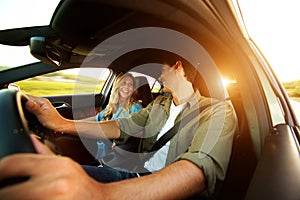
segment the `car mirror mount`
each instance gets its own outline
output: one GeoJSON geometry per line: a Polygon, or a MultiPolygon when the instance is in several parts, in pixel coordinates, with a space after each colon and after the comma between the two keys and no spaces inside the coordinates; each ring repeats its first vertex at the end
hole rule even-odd
{"type": "Polygon", "coordinates": [[[39,36],[35,36],[30,38],[30,51],[33,56],[42,61],[47,63],[57,65],[55,66],[60,66],[62,61],[62,56],[58,49],[48,44],[47,43],[45,37],[39,36]]]}

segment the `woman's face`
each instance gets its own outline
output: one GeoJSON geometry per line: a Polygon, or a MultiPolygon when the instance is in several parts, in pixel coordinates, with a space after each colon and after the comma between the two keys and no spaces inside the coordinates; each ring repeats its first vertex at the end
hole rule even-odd
{"type": "Polygon", "coordinates": [[[119,91],[118,89],[119,95],[121,100],[126,100],[130,98],[133,92],[133,79],[131,77],[127,76],[128,77],[125,77],[123,81],[122,80],[120,84],[119,91]]]}

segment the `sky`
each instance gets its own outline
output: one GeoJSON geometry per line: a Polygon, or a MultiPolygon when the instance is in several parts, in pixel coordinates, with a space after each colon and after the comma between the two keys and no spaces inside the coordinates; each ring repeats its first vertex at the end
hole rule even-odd
{"type": "MultiPolygon", "coordinates": [[[[49,24],[52,15],[59,1],[60,0],[0,0],[0,30],[2,30],[20,27],[29,27],[35,25],[45,25],[49,24]],[[40,7],[45,7],[47,10],[39,9],[34,9],[40,7]]],[[[25,47],[9,47],[0,45],[0,49],[1,61],[0,66],[16,66],[30,63],[39,61],[31,56],[27,46],[25,47]]]]}
{"type": "Polygon", "coordinates": [[[299,47],[300,49],[300,31],[299,27],[300,11],[299,13],[300,5],[300,1],[298,0],[244,0],[239,0],[239,3],[242,10],[244,19],[250,35],[262,51],[281,82],[287,82],[296,80],[300,80],[300,64],[299,60],[300,54],[299,47]]]}
{"type": "MultiPolygon", "coordinates": [[[[297,26],[300,15],[298,11],[300,7],[300,0],[286,0],[282,1],[276,0],[238,0],[243,12],[243,16],[251,36],[267,58],[277,76],[281,82],[287,82],[296,80],[300,80],[300,62],[298,61],[300,56],[300,51],[298,50],[300,46],[300,30],[297,26]]],[[[59,0],[0,0],[0,11],[1,15],[0,26],[0,30],[5,28],[15,28],[10,26],[13,20],[14,26],[23,23],[22,16],[26,16],[28,26],[31,26],[31,23],[47,24],[58,1],[59,0]],[[36,5],[37,8],[39,4],[47,5],[46,7],[48,12],[38,9],[31,12],[24,8],[29,5],[36,5]],[[11,12],[10,6],[14,6],[16,10],[15,12],[11,12]],[[29,21],[28,17],[32,17],[29,21]],[[36,15],[40,16],[37,19],[36,15]],[[15,5],[17,1],[18,6],[15,5]]],[[[13,59],[17,65],[20,60],[20,55],[24,55],[24,50],[20,46],[20,53],[13,49],[15,56],[13,59]]],[[[6,64],[2,62],[6,56],[2,56],[1,65],[6,64]]],[[[0,51],[1,55],[6,55],[1,50],[1,44],[0,46],[0,51]]],[[[7,49],[4,51],[11,51],[7,49]]],[[[25,50],[29,53],[28,49],[25,50]]],[[[29,8],[31,11],[33,8],[29,8]]],[[[32,59],[27,62],[31,62],[32,59]]]]}

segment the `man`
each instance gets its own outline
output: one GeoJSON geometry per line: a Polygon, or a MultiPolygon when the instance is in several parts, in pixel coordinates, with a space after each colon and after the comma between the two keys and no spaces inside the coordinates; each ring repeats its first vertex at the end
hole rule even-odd
{"type": "MultiPolygon", "coordinates": [[[[0,190],[0,197],[6,199],[18,199],[26,197],[37,199],[41,198],[58,199],[97,199],[101,198],[122,199],[183,199],[196,194],[209,195],[213,192],[217,178],[221,180],[225,177],[226,171],[231,152],[232,139],[236,126],[236,121],[233,109],[226,102],[218,102],[206,108],[196,117],[191,120],[161,149],[154,154],[150,159],[146,161],[144,167],[153,173],[139,177],[138,173],[112,169],[108,168],[84,167],[86,173],[81,166],[67,158],[53,155],[45,146],[33,138],[34,145],[40,154],[21,154],[9,156],[0,161],[0,179],[15,176],[30,176],[29,180],[20,184],[7,187],[0,190]],[[110,183],[103,184],[101,181],[110,183]]],[[[164,92],[172,94],[168,97],[161,96],[157,98],[146,108],[128,118],[102,122],[75,121],[62,118],[46,99],[33,97],[26,104],[26,108],[37,116],[40,122],[46,127],[55,131],[73,134],[84,134],[85,137],[118,139],[124,142],[132,135],[138,136],[143,129],[143,138],[140,148],[140,152],[148,152],[156,140],[182,118],[194,110],[217,101],[200,96],[198,91],[194,91],[192,84],[189,80],[189,75],[179,60],[172,67],[164,66],[160,78],[164,86],[164,92]]]]}

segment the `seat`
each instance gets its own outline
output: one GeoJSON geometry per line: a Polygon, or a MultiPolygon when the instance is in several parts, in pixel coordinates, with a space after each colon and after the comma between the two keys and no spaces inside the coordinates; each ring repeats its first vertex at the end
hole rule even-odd
{"type": "Polygon", "coordinates": [[[206,81],[200,74],[196,74],[195,78],[194,85],[200,92],[203,96],[215,98],[217,99],[230,101],[234,109],[237,116],[238,123],[238,127],[236,131],[233,139],[232,152],[227,171],[226,176],[224,181],[217,181],[216,188],[214,193],[212,197],[208,198],[209,200],[244,199],[249,184],[257,163],[257,159],[255,155],[253,143],[250,133],[250,129],[248,125],[245,112],[240,94],[239,88],[237,84],[227,87],[227,91],[221,83],[220,85],[220,80],[211,81],[211,83],[208,88],[206,81]]]}
{"type": "Polygon", "coordinates": [[[251,138],[249,126],[246,117],[246,112],[244,109],[240,95],[240,92],[237,86],[232,86],[234,87],[229,88],[230,99],[237,115],[238,121],[238,128],[233,141],[233,145],[231,158],[228,167],[227,174],[225,180],[221,182],[217,185],[215,195],[211,199],[225,200],[228,199],[244,199],[252,176],[257,164],[257,158],[255,154],[253,142],[251,138]]]}
{"type": "Polygon", "coordinates": [[[138,99],[142,106],[145,107],[153,100],[153,96],[151,92],[151,91],[147,78],[143,76],[139,76],[135,77],[137,85],[136,87],[137,93],[135,94],[136,99],[138,99]]]}

